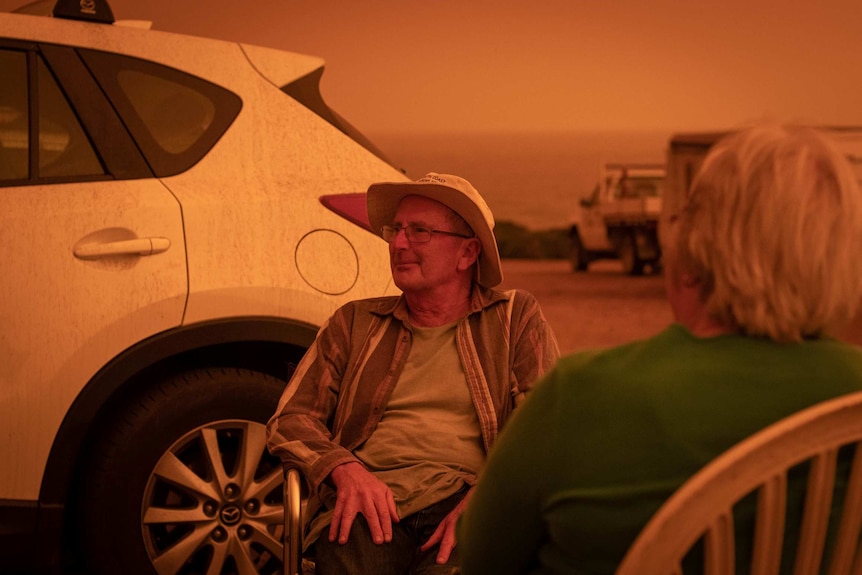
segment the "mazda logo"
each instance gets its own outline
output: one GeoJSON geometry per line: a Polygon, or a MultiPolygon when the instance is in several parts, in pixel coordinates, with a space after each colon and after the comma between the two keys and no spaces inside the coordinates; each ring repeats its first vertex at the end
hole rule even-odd
{"type": "Polygon", "coordinates": [[[221,518],[224,524],[229,525],[235,524],[239,522],[242,514],[240,509],[236,506],[229,506],[224,508],[221,512],[221,518]]]}

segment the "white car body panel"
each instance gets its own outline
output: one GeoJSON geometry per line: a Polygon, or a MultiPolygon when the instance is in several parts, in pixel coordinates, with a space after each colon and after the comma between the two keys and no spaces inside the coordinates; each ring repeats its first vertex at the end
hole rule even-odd
{"type": "Polygon", "coordinates": [[[80,389],[68,383],[88,381],[98,370],[131,343],[180,324],[185,304],[187,285],[182,223],[178,201],[156,179],[3,188],[0,194],[0,213],[4,214],[4,226],[0,228],[0,243],[4,248],[3,273],[0,277],[0,359],[0,420],[7,431],[0,446],[0,498],[37,500],[45,462],[57,429],[80,389]],[[73,255],[75,245],[130,238],[169,238],[171,245],[165,252],[147,256],[117,256],[84,260],[73,255]],[[63,193],[64,204],[57,203],[57,193],[63,193]],[[60,277],[64,285],[55,285],[60,277]]]}

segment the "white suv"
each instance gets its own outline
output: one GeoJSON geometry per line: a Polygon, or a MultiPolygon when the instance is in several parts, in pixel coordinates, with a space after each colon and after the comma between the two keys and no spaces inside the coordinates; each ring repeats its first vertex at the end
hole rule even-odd
{"type": "Polygon", "coordinates": [[[334,308],[354,298],[397,293],[391,282],[386,245],[368,230],[363,193],[372,181],[407,179],[322,102],[318,88],[323,60],[270,49],[112,24],[110,12],[81,13],[104,3],[77,0],[63,18],[0,13],[0,352],[0,563],[2,570],[83,567],[89,574],[281,572],[281,469],[265,449],[264,428],[290,372],[334,308]]]}

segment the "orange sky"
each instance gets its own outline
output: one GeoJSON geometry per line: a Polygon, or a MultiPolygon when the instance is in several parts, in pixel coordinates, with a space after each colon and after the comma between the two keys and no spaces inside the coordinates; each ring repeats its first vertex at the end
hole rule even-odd
{"type": "MultiPolygon", "coordinates": [[[[827,124],[862,124],[862,38],[858,0],[719,1],[637,0],[248,0],[110,0],[116,17],[153,20],[153,28],[248,42],[317,55],[327,60],[322,93],[331,106],[368,134],[396,131],[621,130],[681,130],[722,129],[761,117],[827,124]]],[[[20,4],[17,0],[0,0],[0,9],[20,4]]]]}

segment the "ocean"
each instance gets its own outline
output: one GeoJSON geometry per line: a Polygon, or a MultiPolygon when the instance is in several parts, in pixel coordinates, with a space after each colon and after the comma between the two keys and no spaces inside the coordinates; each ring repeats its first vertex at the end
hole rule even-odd
{"type": "Polygon", "coordinates": [[[523,132],[519,133],[442,133],[420,134],[392,133],[366,134],[400,168],[413,180],[431,171],[458,175],[470,181],[485,198],[494,213],[496,221],[510,221],[535,231],[567,227],[580,198],[589,195],[596,183],[601,165],[610,162],[664,163],[670,133],[655,132],[523,132]]]}

